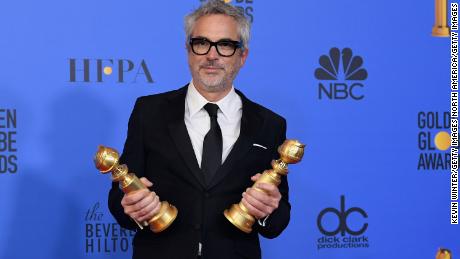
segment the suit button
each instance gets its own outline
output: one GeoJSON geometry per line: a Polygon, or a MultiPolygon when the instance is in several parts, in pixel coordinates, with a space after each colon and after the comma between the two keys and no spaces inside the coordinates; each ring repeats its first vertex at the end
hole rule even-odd
{"type": "Polygon", "coordinates": [[[201,224],[195,224],[194,227],[195,230],[200,230],[201,228],[201,224]]]}

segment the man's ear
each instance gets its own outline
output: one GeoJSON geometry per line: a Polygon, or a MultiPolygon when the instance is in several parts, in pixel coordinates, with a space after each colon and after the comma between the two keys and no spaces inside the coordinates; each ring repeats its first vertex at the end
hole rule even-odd
{"type": "Polygon", "coordinates": [[[242,66],[244,65],[249,53],[249,49],[247,48],[245,48],[244,51],[242,51],[240,55],[241,57],[240,65],[242,66]]]}

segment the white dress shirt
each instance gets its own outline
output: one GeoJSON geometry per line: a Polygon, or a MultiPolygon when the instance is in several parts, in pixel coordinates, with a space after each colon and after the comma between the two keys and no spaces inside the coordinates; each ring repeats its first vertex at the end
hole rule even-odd
{"type": "MultiPolygon", "coordinates": [[[[204,137],[210,129],[210,117],[207,111],[202,107],[209,102],[196,89],[192,80],[188,86],[188,88],[185,100],[185,108],[184,119],[187,129],[194,151],[198,164],[201,167],[202,154],[204,137]]],[[[240,134],[240,129],[242,113],[242,102],[240,97],[235,91],[233,85],[232,88],[226,96],[217,102],[210,102],[217,104],[219,107],[217,115],[217,120],[221,129],[223,142],[222,159],[222,163],[224,162],[240,134]]]]}
{"type": "MultiPolygon", "coordinates": [[[[192,80],[188,86],[188,88],[185,100],[185,108],[184,119],[187,129],[194,151],[198,164],[201,167],[203,144],[204,138],[210,128],[210,117],[207,111],[202,107],[209,102],[196,89],[192,80]]],[[[232,88],[226,96],[217,102],[210,102],[217,104],[219,107],[217,115],[217,119],[222,133],[223,146],[222,157],[222,164],[224,162],[238,138],[240,133],[240,129],[242,113],[242,101],[240,96],[235,91],[233,85],[232,88]]],[[[258,220],[258,224],[264,228],[269,215],[265,216],[267,217],[258,220]]],[[[201,252],[201,243],[199,243],[200,250],[201,252]]]]}

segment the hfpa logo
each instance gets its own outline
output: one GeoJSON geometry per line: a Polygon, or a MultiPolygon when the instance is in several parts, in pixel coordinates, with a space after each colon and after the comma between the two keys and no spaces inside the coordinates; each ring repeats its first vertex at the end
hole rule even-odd
{"type": "Polygon", "coordinates": [[[127,59],[93,59],[87,58],[81,59],[73,58],[69,58],[69,82],[88,83],[101,83],[105,81],[114,81],[118,83],[124,83],[128,82],[133,83],[137,83],[140,77],[143,82],[152,83],[154,82],[144,58],[137,62],[127,59]]]}
{"type": "Polygon", "coordinates": [[[328,80],[328,83],[321,82],[319,83],[318,94],[319,99],[323,99],[323,94],[329,99],[341,100],[349,98],[356,100],[361,100],[365,96],[356,89],[365,87],[362,83],[355,81],[362,81],[366,79],[368,75],[366,69],[362,68],[363,60],[361,56],[353,56],[353,51],[349,48],[345,48],[341,51],[337,48],[330,48],[329,56],[327,55],[322,55],[319,60],[320,68],[315,69],[315,77],[319,80],[328,80]],[[340,68],[340,64],[342,64],[342,68],[340,68]]]}

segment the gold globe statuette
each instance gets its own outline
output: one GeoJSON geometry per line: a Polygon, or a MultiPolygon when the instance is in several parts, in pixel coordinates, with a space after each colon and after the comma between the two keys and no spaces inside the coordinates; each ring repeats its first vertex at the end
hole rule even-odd
{"type": "MultiPolygon", "coordinates": [[[[305,146],[296,140],[285,140],[283,144],[277,148],[280,155],[280,159],[274,160],[271,163],[272,169],[264,171],[260,178],[254,183],[253,187],[254,188],[259,191],[264,192],[263,190],[254,186],[259,183],[266,183],[278,186],[281,182],[281,177],[288,174],[288,164],[294,164],[300,162],[303,156],[305,146]]],[[[255,222],[255,217],[249,214],[248,210],[241,202],[237,204],[233,204],[230,208],[224,211],[225,217],[234,225],[245,233],[250,233],[252,230],[252,226],[255,222]]]]}
{"type": "MultiPolygon", "coordinates": [[[[146,188],[136,175],[132,173],[128,173],[128,167],[124,164],[119,165],[119,153],[114,149],[107,147],[99,146],[94,158],[94,161],[97,169],[104,174],[110,172],[112,173],[112,181],[118,182],[123,192],[127,194],[132,192],[146,188]]],[[[162,231],[169,227],[176,217],[178,212],[177,208],[170,204],[166,201],[162,201],[161,204],[160,211],[149,220],[140,223],[134,220],[142,230],[144,225],[144,227],[150,226],[150,228],[153,232],[157,233],[162,231]]]]}
{"type": "Polygon", "coordinates": [[[432,29],[432,36],[439,37],[449,37],[450,35],[450,29],[448,25],[448,1],[446,0],[435,0],[435,21],[434,25],[432,29]]]}
{"type": "Polygon", "coordinates": [[[438,259],[451,259],[452,257],[451,251],[447,249],[441,248],[438,249],[438,250],[435,258],[438,259]]]}

